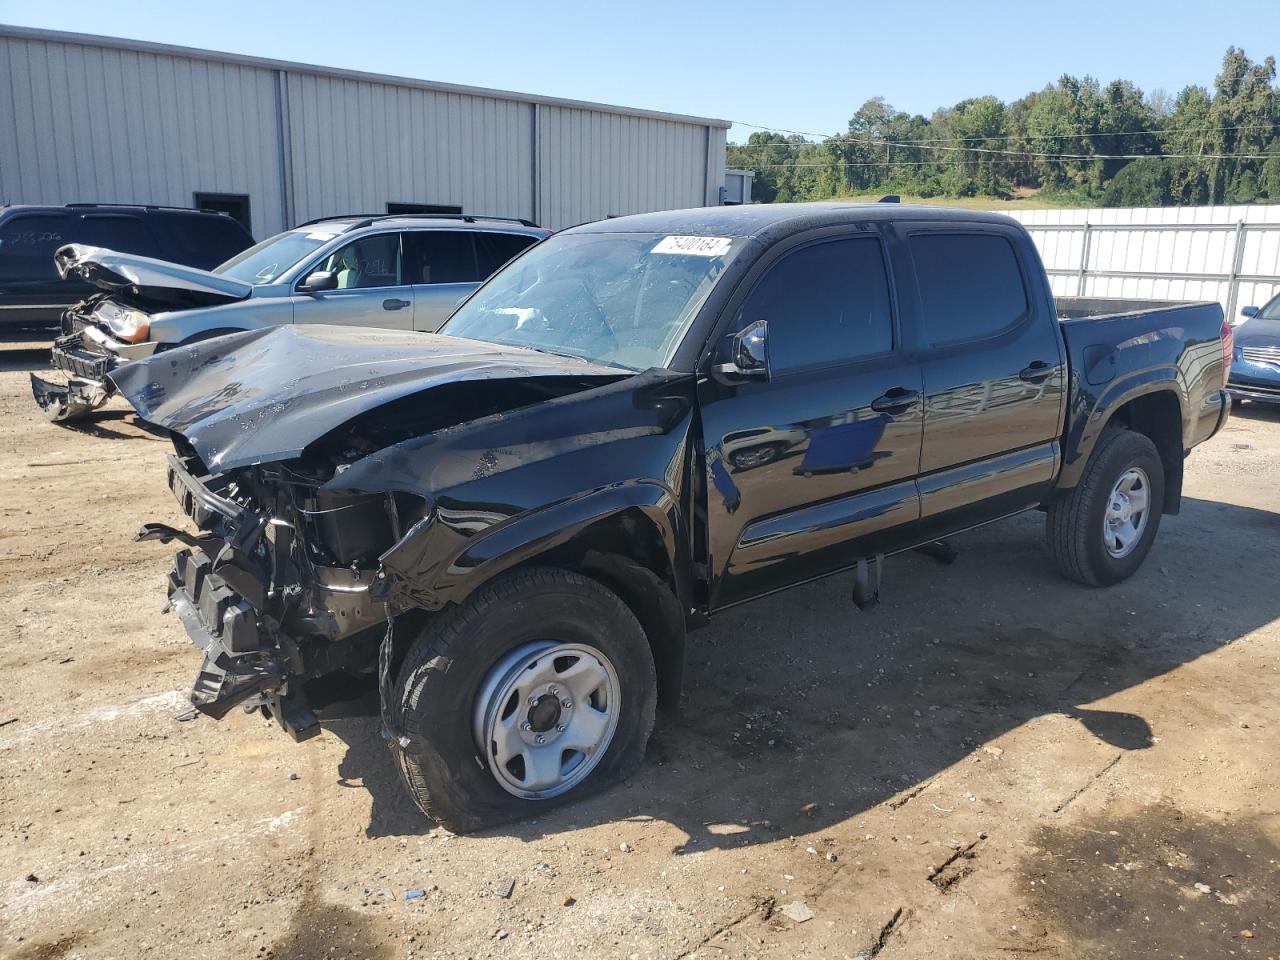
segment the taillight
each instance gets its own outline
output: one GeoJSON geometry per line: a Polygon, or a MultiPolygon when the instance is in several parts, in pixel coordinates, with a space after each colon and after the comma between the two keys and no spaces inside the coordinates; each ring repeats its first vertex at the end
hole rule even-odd
{"type": "Polygon", "coordinates": [[[1234,354],[1234,329],[1231,324],[1224,319],[1220,332],[1220,338],[1222,346],[1223,356],[1222,385],[1223,389],[1227,386],[1234,354]]]}

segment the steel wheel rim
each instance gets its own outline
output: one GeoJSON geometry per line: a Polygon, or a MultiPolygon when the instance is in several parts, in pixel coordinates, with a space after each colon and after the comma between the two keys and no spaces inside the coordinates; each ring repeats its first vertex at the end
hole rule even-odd
{"type": "Polygon", "coordinates": [[[482,681],[473,712],[473,733],[495,780],[507,793],[528,800],[550,799],[569,791],[587,777],[607,751],[617,727],[621,704],[621,690],[615,667],[599,649],[584,644],[538,641],[525,644],[501,658],[482,681]]]}
{"type": "Polygon", "coordinates": [[[1131,466],[1121,474],[1108,497],[1103,522],[1104,544],[1109,555],[1117,560],[1129,555],[1141,540],[1149,519],[1151,494],[1149,477],[1141,467],[1131,466]]]}

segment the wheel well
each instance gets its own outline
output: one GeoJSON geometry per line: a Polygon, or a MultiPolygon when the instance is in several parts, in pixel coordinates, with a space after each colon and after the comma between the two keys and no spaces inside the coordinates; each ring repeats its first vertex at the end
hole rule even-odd
{"type": "Polygon", "coordinates": [[[569,541],[529,558],[519,566],[554,566],[577,571],[598,581],[618,595],[637,618],[649,641],[657,674],[659,705],[665,709],[674,709],[678,704],[684,668],[685,618],[673,570],[659,530],[640,510],[626,510],[591,524],[569,541]]]}
{"type": "Polygon", "coordinates": [[[1108,422],[1108,426],[1121,426],[1147,436],[1155,444],[1165,470],[1165,490],[1163,512],[1167,514],[1179,513],[1183,480],[1182,414],[1177,397],[1172,391],[1165,390],[1136,397],[1115,410],[1108,422]]]}

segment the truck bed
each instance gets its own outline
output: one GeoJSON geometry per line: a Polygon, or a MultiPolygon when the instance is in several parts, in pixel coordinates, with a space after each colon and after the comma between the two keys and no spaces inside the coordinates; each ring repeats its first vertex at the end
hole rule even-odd
{"type": "Polygon", "coordinates": [[[1055,297],[1056,316],[1061,320],[1107,320],[1119,317],[1180,308],[1216,306],[1212,301],[1173,301],[1119,298],[1075,297],[1055,297]]]}
{"type": "Polygon", "coordinates": [[[1182,454],[1213,434],[1220,425],[1224,412],[1222,387],[1224,382],[1223,309],[1217,302],[1160,301],[1135,299],[1055,298],[1055,303],[1072,371],[1074,402],[1067,419],[1064,474],[1068,483],[1074,483],[1096,433],[1109,419],[1109,411],[1131,398],[1161,387],[1174,389],[1182,425],[1182,454]]]}

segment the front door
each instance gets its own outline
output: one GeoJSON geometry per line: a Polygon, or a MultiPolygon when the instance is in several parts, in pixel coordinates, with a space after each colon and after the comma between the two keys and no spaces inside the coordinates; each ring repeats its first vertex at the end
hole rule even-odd
{"type": "Polygon", "coordinates": [[[768,321],[769,380],[728,387],[707,379],[701,390],[713,607],[720,607],[837,570],[871,554],[905,544],[920,512],[915,484],[921,446],[921,372],[917,360],[905,356],[895,317],[893,286],[880,236],[865,231],[806,243],[781,255],[759,276],[730,327],[735,331],[761,319],[768,321]]]}
{"type": "Polygon", "coordinates": [[[337,278],[337,289],[313,293],[299,293],[296,299],[295,323],[326,323],[402,329],[412,329],[414,314],[414,287],[404,280],[401,250],[401,236],[397,231],[366,236],[355,240],[332,253],[312,269],[334,272],[337,278]]]}
{"type": "Polygon", "coordinates": [[[1038,504],[1049,490],[1058,469],[1067,369],[1060,335],[1049,297],[1036,295],[1024,242],[1015,230],[986,225],[965,229],[963,225],[924,225],[906,230],[917,292],[925,397],[924,430],[920,485],[923,535],[938,535],[1038,504]]]}

